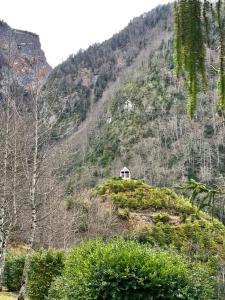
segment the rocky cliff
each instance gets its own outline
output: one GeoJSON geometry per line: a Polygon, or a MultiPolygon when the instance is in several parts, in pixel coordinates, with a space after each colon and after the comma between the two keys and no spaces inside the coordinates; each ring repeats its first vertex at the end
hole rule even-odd
{"type": "Polygon", "coordinates": [[[13,29],[5,22],[1,21],[0,24],[0,63],[1,83],[3,86],[3,80],[6,84],[6,81],[11,80],[18,89],[29,90],[33,81],[37,79],[41,82],[46,79],[48,75],[51,70],[51,68],[47,62],[44,53],[41,49],[40,41],[38,35],[30,32],[13,29]]]}

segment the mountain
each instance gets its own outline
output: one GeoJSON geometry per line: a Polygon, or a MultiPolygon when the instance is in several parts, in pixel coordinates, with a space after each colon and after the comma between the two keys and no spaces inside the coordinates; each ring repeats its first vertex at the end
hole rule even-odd
{"type": "MultiPolygon", "coordinates": [[[[120,169],[125,165],[130,169],[133,178],[142,178],[147,182],[156,186],[174,186],[179,185],[181,181],[192,177],[213,184],[220,184],[224,183],[225,167],[224,142],[225,132],[223,116],[217,114],[216,101],[216,80],[211,74],[208,93],[199,95],[199,107],[194,119],[190,120],[186,112],[186,94],[183,79],[177,80],[175,76],[172,55],[172,5],[158,7],[150,12],[139,17],[130,22],[126,28],[107,41],[93,46],[70,57],[63,63],[53,70],[46,81],[45,88],[49,96],[55,94],[54,113],[60,115],[60,122],[51,138],[61,141],[55,149],[55,158],[61,169],[61,177],[65,183],[65,193],[68,194],[93,186],[104,178],[119,176],[120,169]]],[[[215,51],[209,51],[210,62],[216,64],[215,51]]]]}
{"type": "Polygon", "coordinates": [[[0,24],[0,66],[1,94],[4,93],[3,88],[9,84],[9,80],[11,86],[16,94],[16,96],[25,97],[31,88],[33,82],[36,80],[43,83],[46,79],[51,70],[51,68],[47,62],[45,56],[44,52],[42,51],[40,41],[38,35],[30,32],[21,30],[13,29],[5,22],[1,21],[0,24]]]}
{"type": "Polygon", "coordinates": [[[167,39],[169,33],[171,36],[171,23],[167,22],[168,18],[171,20],[171,9],[167,6],[161,6],[156,9],[139,17],[132,20],[126,28],[105,42],[91,46],[86,50],[80,50],[76,55],[72,55],[64,62],[55,68],[51,73],[46,83],[46,89],[48,93],[53,92],[58,100],[54,104],[56,113],[59,107],[60,109],[63,102],[65,106],[61,119],[60,126],[63,132],[67,132],[72,128],[77,128],[86,118],[88,114],[104,96],[104,91],[108,90],[112,83],[116,81],[121,73],[134,64],[141,52],[146,49],[148,52],[149,42],[156,48],[163,38],[167,39]],[[163,32],[163,36],[158,40],[158,34],[163,32]]]}
{"type": "MultiPolygon", "coordinates": [[[[93,186],[104,178],[113,176],[117,177],[121,168],[125,165],[131,170],[132,178],[142,178],[147,182],[156,186],[170,186],[179,185],[181,180],[192,177],[213,184],[220,184],[224,183],[225,167],[224,141],[225,133],[223,116],[217,113],[216,102],[216,78],[211,74],[208,93],[199,95],[199,107],[194,119],[190,120],[186,113],[186,95],[184,83],[182,79],[177,80],[175,76],[172,55],[172,6],[168,4],[161,6],[132,20],[125,29],[116,34],[110,39],[100,44],[96,44],[71,56],[64,62],[52,70],[48,76],[49,68],[41,50],[38,37],[27,32],[19,33],[12,29],[17,41],[21,35],[28,41],[25,48],[23,40],[14,44],[17,52],[21,54],[21,60],[27,62],[33,56],[37,56],[41,59],[37,65],[43,72],[45,80],[43,86],[47,107],[51,108],[52,120],[59,118],[59,122],[52,134],[52,140],[57,142],[52,154],[56,167],[60,169],[59,175],[65,186],[65,195],[93,186]],[[34,41],[36,52],[30,51],[28,39],[34,41]]],[[[27,65],[29,76],[22,75],[20,67],[18,83],[26,89],[30,81],[22,78],[32,78],[33,66],[29,69],[27,65]]],[[[210,63],[216,64],[215,51],[209,51],[210,63]]],[[[2,22],[3,32],[10,32],[9,26],[2,22]]],[[[5,51],[1,45],[2,58],[5,51]]]]}
{"type": "MultiPolygon", "coordinates": [[[[194,178],[209,184],[223,186],[225,174],[225,136],[224,115],[217,111],[216,77],[210,72],[208,93],[200,94],[198,109],[194,118],[190,119],[186,112],[186,91],[183,78],[177,79],[174,75],[173,52],[172,5],[161,6],[132,20],[127,27],[103,43],[94,45],[71,56],[64,62],[52,70],[45,59],[38,36],[32,33],[12,29],[4,22],[0,22],[0,101],[7,95],[1,106],[2,118],[1,171],[3,214],[2,230],[5,241],[9,238],[9,243],[23,243],[31,245],[30,249],[44,247],[48,248],[57,247],[66,249],[80,242],[98,237],[104,240],[121,235],[127,238],[134,238],[143,243],[148,243],[150,247],[171,248],[188,257],[190,262],[196,261],[204,264],[205,269],[210,269],[218,284],[217,294],[224,298],[224,240],[225,228],[224,199],[217,196],[216,189],[204,192],[196,189],[195,205],[187,198],[176,193],[175,188],[188,178],[194,178]],[[131,181],[119,178],[120,170],[125,166],[131,171],[131,181]],[[32,94],[32,89],[37,81],[41,90],[32,94]],[[24,103],[21,111],[15,104],[24,103]]],[[[217,65],[215,49],[208,49],[209,65],[217,65]]]]}

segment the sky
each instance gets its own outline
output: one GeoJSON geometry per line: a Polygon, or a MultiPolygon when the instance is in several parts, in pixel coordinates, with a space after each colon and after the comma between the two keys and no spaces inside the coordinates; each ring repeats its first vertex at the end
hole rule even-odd
{"type": "Polygon", "coordinates": [[[65,60],[70,54],[74,54],[80,49],[85,49],[89,46],[95,43],[99,43],[109,38],[114,34],[121,30],[134,18],[150,10],[160,4],[166,4],[172,0],[1,0],[0,19],[4,21],[13,28],[17,29],[30,31],[39,35],[42,47],[45,53],[48,62],[53,67],[65,60]]]}

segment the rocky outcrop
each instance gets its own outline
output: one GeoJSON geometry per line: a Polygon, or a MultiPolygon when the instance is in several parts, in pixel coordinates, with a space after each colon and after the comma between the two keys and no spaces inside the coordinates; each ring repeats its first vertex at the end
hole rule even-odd
{"type": "Polygon", "coordinates": [[[0,65],[1,81],[5,79],[10,74],[13,79],[14,84],[23,89],[29,90],[34,79],[38,79],[41,82],[46,79],[51,70],[51,68],[47,62],[44,53],[41,49],[40,41],[38,35],[27,31],[12,29],[6,22],[0,21],[0,65]]]}

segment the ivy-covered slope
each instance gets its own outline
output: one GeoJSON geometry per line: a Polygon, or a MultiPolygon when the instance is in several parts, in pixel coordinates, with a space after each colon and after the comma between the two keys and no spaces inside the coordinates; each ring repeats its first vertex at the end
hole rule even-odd
{"type": "Polygon", "coordinates": [[[200,260],[204,262],[215,262],[219,257],[219,261],[224,261],[225,257],[225,228],[223,224],[216,219],[212,219],[210,215],[199,210],[194,206],[192,206],[188,199],[180,195],[176,194],[173,190],[166,188],[156,188],[148,185],[141,180],[134,180],[110,179],[101,183],[95,187],[95,192],[103,202],[112,202],[117,208],[117,213],[122,222],[125,222],[130,234],[142,242],[148,242],[153,245],[165,248],[169,246],[175,247],[181,253],[189,256],[190,258],[200,260]]]}

